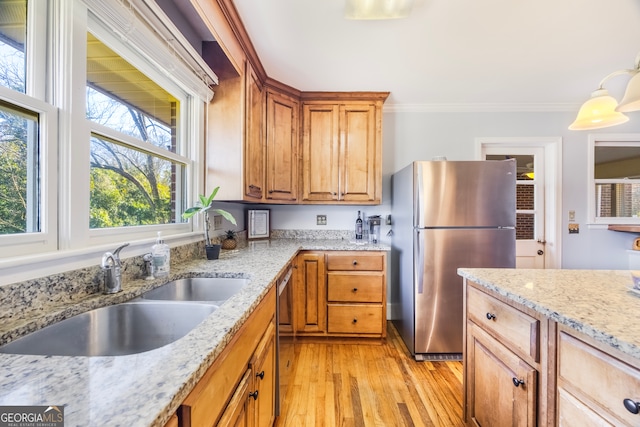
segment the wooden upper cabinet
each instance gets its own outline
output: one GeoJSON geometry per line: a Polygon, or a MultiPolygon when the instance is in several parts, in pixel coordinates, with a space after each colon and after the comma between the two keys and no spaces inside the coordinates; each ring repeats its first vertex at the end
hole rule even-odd
{"type": "Polygon", "coordinates": [[[304,93],[303,105],[302,162],[302,203],[329,203],[380,204],[381,198],[382,172],[382,105],[388,93],[372,94],[370,100],[358,95],[355,100],[353,93],[335,93],[335,99],[312,100],[315,93],[304,93]]]}
{"type": "Polygon", "coordinates": [[[246,62],[245,83],[245,92],[246,96],[245,107],[245,140],[244,171],[245,177],[244,194],[247,199],[261,200],[264,195],[265,166],[264,125],[264,93],[262,84],[248,61],[246,62]]]}
{"type": "Polygon", "coordinates": [[[303,188],[302,201],[330,202],[338,200],[339,170],[339,106],[334,104],[303,104],[303,141],[302,148],[303,176],[302,180],[303,188]]]}
{"type": "Polygon", "coordinates": [[[266,98],[267,121],[266,126],[266,191],[265,196],[268,201],[296,202],[298,197],[298,142],[299,102],[295,99],[268,88],[266,98]]]}

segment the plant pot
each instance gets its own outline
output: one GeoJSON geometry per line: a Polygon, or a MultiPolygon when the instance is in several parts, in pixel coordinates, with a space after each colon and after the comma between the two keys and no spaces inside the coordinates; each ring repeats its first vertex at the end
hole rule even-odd
{"type": "Polygon", "coordinates": [[[220,248],[221,250],[221,245],[217,244],[219,245],[206,245],[205,248],[206,252],[206,256],[208,260],[214,260],[219,258],[220,248]]]}
{"type": "Polygon", "coordinates": [[[235,249],[237,246],[237,241],[234,239],[226,239],[222,241],[222,249],[224,249],[228,250],[235,249]]]}

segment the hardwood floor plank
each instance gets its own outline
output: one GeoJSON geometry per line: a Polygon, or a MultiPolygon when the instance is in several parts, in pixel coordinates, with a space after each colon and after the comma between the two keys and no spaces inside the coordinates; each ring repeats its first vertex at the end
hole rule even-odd
{"type": "Polygon", "coordinates": [[[456,361],[428,362],[417,362],[411,357],[394,327],[389,322],[387,340],[381,345],[306,342],[297,344],[295,366],[288,393],[281,405],[281,414],[274,426],[281,427],[301,427],[336,426],[353,427],[422,426],[453,427],[464,426],[462,419],[462,362],[456,361]]]}

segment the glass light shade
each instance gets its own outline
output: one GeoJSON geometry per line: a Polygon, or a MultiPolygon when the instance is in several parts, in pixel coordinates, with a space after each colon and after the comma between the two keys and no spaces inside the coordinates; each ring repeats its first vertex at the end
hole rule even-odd
{"type": "Polygon", "coordinates": [[[630,118],[619,112],[615,111],[617,105],[617,101],[609,95],[607,89],[600,89],[593,92],[590,99],[583,104],[579,111],[576,119],[569,127],[570,130],[586,130],[603,128],[620,124],[627,122],[630,118]]]}
{"type": "Polygon", "coordinates": [[[407,17],[413,5],[413,0],[345,0],[345,18],[350,19],[366,20],[385,19],[394,19],[407,17]]]}
{"type": "Polygon", "coordinates": [[[616,109],[616,111],[621,112],[628,112],[640,110],[640,72],[636,72],[629,82],[628,82],[624,96],[619,105],[616,109]]]}

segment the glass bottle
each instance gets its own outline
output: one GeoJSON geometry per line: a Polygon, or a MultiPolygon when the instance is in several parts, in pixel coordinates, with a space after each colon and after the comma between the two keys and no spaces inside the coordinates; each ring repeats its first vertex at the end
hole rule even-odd
{"type": "Polygon", "coordinates": [[[360,211],[358,211],[358,216],[356,220],[355,227],[355,236],[356,240],[361,240],[363,236],[363,222],[361,216],[360,211]]]}

